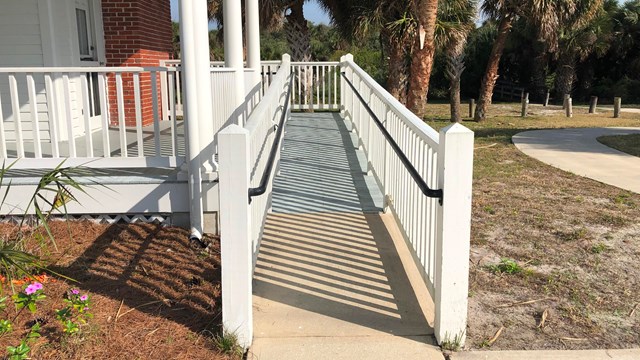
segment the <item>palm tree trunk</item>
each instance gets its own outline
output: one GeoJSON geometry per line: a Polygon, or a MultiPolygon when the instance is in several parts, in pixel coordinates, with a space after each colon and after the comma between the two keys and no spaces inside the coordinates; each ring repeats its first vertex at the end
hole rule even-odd
{"type": "Polygon", "coordinates": [[[533,87],[532,92],[533,98],[537,101],[541,101],[545,98],[547,89],[546,84],[546,80],[547,74],[546,70],[547,66],[548,54],[544,49],[541,49],[535,58],[533,64],[532,70],[533,74],[533,87]]]}
{"type": "MultiPolygon", "coordinates": [[[[450,81],[450,100],[451,118],[451,122],[456,122],[461,123],[462,121],[460,106],[460,82],[462,73],[464,70],[463,54],[455,52],[447,55],[448,67],[446,71],[450,81]]],[[[463,49],[462,45],[459,49],[463,49]]]]}
{"type": "Polygon", "coordinates": [[[564,98],[564,94],[571,94],[573,90],[573,86],[575,81],[575,61],[574,57],[568,54],[565,54],[560,57],[558,66],[558,70],[556,72],[556,94],[558,98],[564,98]]]}
{"type": "Polygon", "coordinates": [[[491,103],[492,96],[496,81],[498,77],[498,70],[500,61],[512,24],[513,18],[513,14],[506,14],[501,20],[498,29],[498,33],[493,45],[485,73],[481,83],[478,102],[476,107],[474,119],[477,121],[481,121],[485,119],[488,108],[491,103]]]}
{"type": "MultiPolygon", "coordinates": [[[[290,12],[286,17],[286,21],[284,27],[288,42],[291,52],[292,60],[306,62],[311,61],[311,55],[310,36],[307,21],[304,16],[303,8],[304,0],[295,0],[289,7],[290,12]]],[[[314,102],[313,95],[313,72],[311,67],[300,67],[298,75],[300,79],[302,101],[308,103],[310,107],[307,111],[313,111],[312,107],[314,102]]]]}
{"type": "Polygon", "coordinates": [[[388,36],[385,36],[388,46],[388,69],[387,89],[392,96],[399,100],[402,104],[406,104],[408,87],[408,79],[409,65],[407,61],[407,56],[405,46],[399,41],[388,36]]]}
{"type": "Polygon", "coordinates": [[[292,55],[292,61],[311,61],[310,36],[307,22],[304,16],[303,7],[304,1],[300,0],[295,0],[289,8],[291,12],[286,16],[285,31],[292,55]]]}
{"type": "Polygon", "coordinates": [[[416,35],[416,47],[413,51],[411,65],[409,89],[407,100],[407,107],[421,118],[426,114],[426,104],[430,78],[433,65],[433,61],[435,52],[434,37],[437,12],[438,0],[420,0],[416,6],[416,12],[419,23],[424,32],[424,43],[422,49],[420,47],[420,37],[416,35]]]}

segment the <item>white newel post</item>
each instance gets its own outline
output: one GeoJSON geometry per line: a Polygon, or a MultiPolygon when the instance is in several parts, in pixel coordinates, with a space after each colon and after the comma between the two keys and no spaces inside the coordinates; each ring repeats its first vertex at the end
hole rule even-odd
{"type": "Polygon", "coordinates": [[[250,208],[248,201],[248,191],[250,184],[249,131],[233,123],[218,134],[220,174],[219,180],[220,198],[221,258],[222,280],[222,318],[224,330],[236,335],[240,345],[246,348],[251,344],[253,335],[252,310],[252,252],[250,208]]]}
{"type": "Polygon", "coordinates": [[[435,294],[435,335],[439,345],[444,341],[458,342],[463,346],[466,336],[467,310],[468,300],[470,236],[471,222],[471,210],[474,133],[460,124],[454,124],[440,130],[438,158],[438,186],[444,193],[442,206],[438,206],[438,215],[436,249],[435,294]]]}
{"type": "Polygon", "coordinates": [[[243,115],[244,111],[246,91],[244,86],[243,51],[242,26],[242,22],[241,1],[235,0],[223,0],[223,18],[225,30],[224,33],[224,45],[225,67],[232,68],[235,70],[235,83],[233,87],[235,90],[235,108],[243,111],[238,111],[233,117],[237,116],[237,124],[244,126],[244,119],[243,115]]]}

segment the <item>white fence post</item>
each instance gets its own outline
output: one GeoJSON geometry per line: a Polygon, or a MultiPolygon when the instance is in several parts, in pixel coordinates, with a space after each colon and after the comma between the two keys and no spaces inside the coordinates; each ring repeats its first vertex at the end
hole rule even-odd
{"type": "Polygon", "coordinates": [[[250,164],[249,131],[233,123],[218,134],[220,173],[219,178],[221,250],[222,284],[222,318],[224,330],[236,335],[240,345],[246,348],[251,345],[253,333],[252,306],[252,267],[251,214],[248,199],[248,190],[250,186],[250,164]]]}
{"type": "Polygon", "coordinates": [[[466,325],[467,319],[471,210],[474,133],[460,124],[454,124],[440,130],[438,157],[438,186],[444,193],[442,206],[438,206],[438,215],[436,249],[435,290],[435,335],[439,344],[449,341],[463,346],[466,336],[466,325]]]}

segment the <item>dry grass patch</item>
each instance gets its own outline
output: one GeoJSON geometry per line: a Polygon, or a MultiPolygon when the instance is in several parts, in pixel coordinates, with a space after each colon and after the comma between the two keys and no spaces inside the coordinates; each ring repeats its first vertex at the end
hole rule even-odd
{"type": "MultiPolygon", "coordinates": [[[[640,114],[623,113],[622,118],[612,119],[611,114],[589,115],[586,109],[575,109],[573,119],[558,115],[536,115],[525,118],[519,117],[519,104],[499,104],[492,107],[493,116],[481,123],[465,122],[476,134],[475,148],[469,317],[467,348],[501,349],[557,349],[624,348],[640,346],[640,311],[636,310],[640,301],[640,268],[636,265],[640,259],[640,195],[568,173],[542,163],[521,153],[510,141],[514,134],[531,129],[614,126],[640,126],[640,114]],[[490,343],[501,328],[500,336],[490,343]]],[[[433,116],[427,123],[438,128],[448,125],[448,105],[431,105],[433,116]]],[[[532,112],[553,111],[539,106],[532,106],[532,112]]]]}

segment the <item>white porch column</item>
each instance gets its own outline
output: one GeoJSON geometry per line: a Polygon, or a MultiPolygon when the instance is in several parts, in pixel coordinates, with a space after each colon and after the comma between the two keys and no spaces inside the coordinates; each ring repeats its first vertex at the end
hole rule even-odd
{"type": "Polygon", "coordinates": [[[213,151],[212,146],[214,134],[212,128],[212,111],[210,105],[212,98],[210,83],[208,33],[207,0],[180,0],[180,15],[181,45],[185,116],[188,145],[188,176],[190,199],[190,210],[191,236],[200,239],[203,231],[202,171],[210,171],[213,158],[213,151]]]}
{"type": "MultiPolygon", "coordinates": [[[[209,23],[207,5],[207,0],[191,0],[193,3],[193,21],[194,35],[193,42],[195,46],[195,67],[197,90],[198,122],[201,152],[203,169],[204,173],[211,173],[214,168],[214,153],[213,144],[215,135],[213,121],[213,112],[211,104],[213,100],[211,84],[209,36],[209,23]]],[[[213,180],[206,177],[205,180],[213,180]]]]}
{"type": "Polygon", "coordinates": [[[253,70],[254,86],[261,83],[262,79],[261,74],[260,36],[259,11],[259,7],[258,0],[245,0],[245,7],[246,17],[245,21],[247,52],[247,67],[253,70]]]}
{"type": "Polygon", "coordinates": [[[235,83],[233,88],[235,89],[235,107],[238,110],[234,116],[237,116],[237,124],[244,126],[243,118],[245,98],[246,94],[244,86],[243,51],[241,3],[239,0],[223,0],[223,20],[225,25],[224,34],[224,45],[225,67],[236,69],[235,83]]]}

